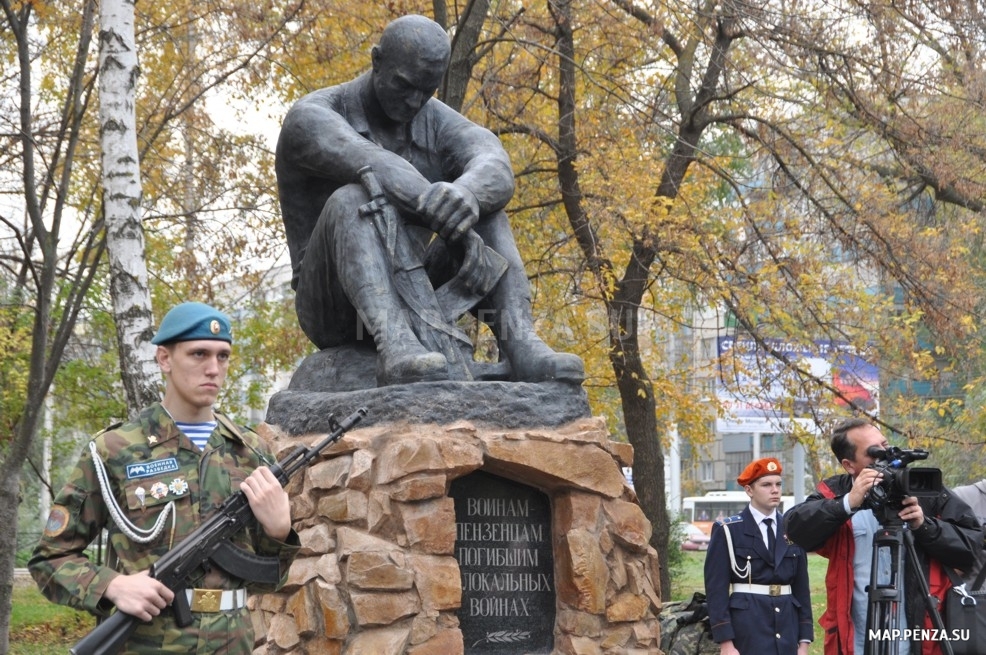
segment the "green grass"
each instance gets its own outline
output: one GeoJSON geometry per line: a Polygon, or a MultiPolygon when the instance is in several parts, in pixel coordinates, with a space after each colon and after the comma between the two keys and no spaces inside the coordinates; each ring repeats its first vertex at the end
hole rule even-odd
{"type": "Polygon", "coordinates": [[[43,597],[34,585],[14,584],[10,636],[10,655],[50,655],[54,653],[64,653],[94,626],[94,620],[86,613],[52,603],[43,597]]]}
{"type": "MultiPolygon", "coordinates": [[[[705,552],[685,551],[680,563],[672,569],[671,590],[672,601],[689,599],[695,591],[704,591],[704,570],[705,552]]],[[[815,623],[815,638],[809,649],[809,655],[823,655],[823,641],[821,631],[817,622],[826,605],[824,581],[828,560],[815,554],[808,554],[808,567],[813,613],[813,619],[815,623]]]]}

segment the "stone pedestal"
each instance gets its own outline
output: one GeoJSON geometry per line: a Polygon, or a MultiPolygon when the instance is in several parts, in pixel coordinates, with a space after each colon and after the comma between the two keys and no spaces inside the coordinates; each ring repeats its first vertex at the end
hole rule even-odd
{"type": "MultiPolygon", "coordinates": [[[[652,530],[620,468],[632,464],[632,447],[611,440],[602,418],[580,418],[552,427],[502,428],[489,421],[460,421],[441,424],[405,420],[357,426],[289,484],[293,521],[304,548],[292,567],[287,585],[278,593],[250,599],[258,640],[257,653],[331,655],[461,655],[496,651],[465,643],[460,625],[463,590],[457,551],[457,517],[452,482],[477,471],[532,487],[549,499],[553,578],[541,577],[555,594],[553,624],[542,627],[550,632],[550,650],[531,651],[556,655],[658,655],[659,574],[657,553],[648,544],[652,530]]],[[[282,458],[301,444],[314,445],[324,434],[289,435],[283,428],[266,424],[260,428],[282,458]]],[[[502,632],[512,638],[520,632],[502,632]]]]}

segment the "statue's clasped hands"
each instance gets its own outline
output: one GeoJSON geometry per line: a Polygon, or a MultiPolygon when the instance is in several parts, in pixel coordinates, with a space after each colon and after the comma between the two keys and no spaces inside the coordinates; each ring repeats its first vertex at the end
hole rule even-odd
{"type": "Polygon", "coordinates": [[[472,229],[479,220],[479,204],[474,195],[463,187],[447,182],[432,183],[418,199],[417,211],[427,222],[429,226],[448,244],[461,246],[463,250],[463,260],[457,275],[470,290],[482,295],[488,293],[497,282],[500,272],[495,264],[489,260],[490,255],[481,237],[472,229]]]}
{"type": "Polygon", "coordinates": [[[465,188],[446,182],[437,182],[430,185],[426,191],[418,198],[417,211],[425,220],[431,229],[449,244],[457,244],[469,230],[475,226],[479,219],[479,203],[473,194],[465,188]]]}

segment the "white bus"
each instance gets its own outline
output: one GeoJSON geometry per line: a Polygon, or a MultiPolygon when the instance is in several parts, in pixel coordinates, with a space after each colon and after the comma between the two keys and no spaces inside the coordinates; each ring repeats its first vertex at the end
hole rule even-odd
{"type": "MultiPolygon", "coordinates": [[[[681,521],[695,525],[707,535],[711,533],[711,529],[715,520],[738,514],[749,504],[750,500],[745,491],[712,491],[703,496],[692,496],[683,498],[681,521]]],[[[795,501],[793,495],[784,495],[779,510],[783,511],[794,505],[795,501]]]]}

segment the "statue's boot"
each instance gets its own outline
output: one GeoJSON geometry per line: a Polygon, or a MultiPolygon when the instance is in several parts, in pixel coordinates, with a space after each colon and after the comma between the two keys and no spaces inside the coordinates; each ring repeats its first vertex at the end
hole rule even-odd
{"type": "Polygon", "coordinates": [[[384,386],[426,381],[436,381],[447,380],[449,376],[447,359],[441,354],[427,351],[422,348],[416,352],[406,348],[382,348],[378,347],[378,355],[376,371],[377,382],[378,386],[384,386]]]}
{"type": "Polygon", "coordinates": [[[353,297],[361,319],[374,338],[378,354],[376,372],[378,386],[383,386],[416,382],[445,380],[449,378],[448,363],[444,355],[427,350],[421,343],[408,323],[407,315],[395,293],[378,285],[373,285],[361,288],[353,297]]]}
{"type": "Polygon", "coordinates": [[[558,352],[552,349],[538,337],[534,336],[520,341],[514,340],[501,343],[501,348],[505,352],[511,368],[511,379],[515,381],[538,382],[555,380],[581,384],[585,377],[584,366],[581,358],[573,353],[558,352]]]}
{"type": "Polygon", "coordinates": [[[584,364],[579,356],[569,353],[560,353],[553,350],[536,334],[531,309],[530,284],[510,229],[506,212],[500,211],[487,216],[475,226],[475,230],[486,244],[507,261],[507,268],[490,294],[474,310],[477,316],[488,324],[497,340],[502,359],[506,359],[511,369],[510,378],[515,381],[538,382],[553,380],[581,383],[585,379],[584,364]]]}
{"type": "Polygon", "coordinates": [[[393,279],[392,266],[373,221],[360,217],[359,208],[368,198],[361,185],[353,184],[339,189],[328,201],[320,220],[331,233],[330,242],[336,269],[334,277],[366,328],[373,337],[377,352],[376,378],[378,386],[449,379],[448,362],[443,354],[431,351],[424,347],[411,326],[406,308],[398,293],[393,279]]]}
{"type": "Polygon", "coordinates": [[[535,332],[528,302],[520,301],[521,306],[498,311],[497,321],[491,327],[496,336],[501,353],[506,357],[511,369],[511,379],[515,381],[532,382],[539,382],[556,380],[580,384],[585,378],[584,365],[581,358],[575,354],[558,352],[549,347],[535,332]]]}

